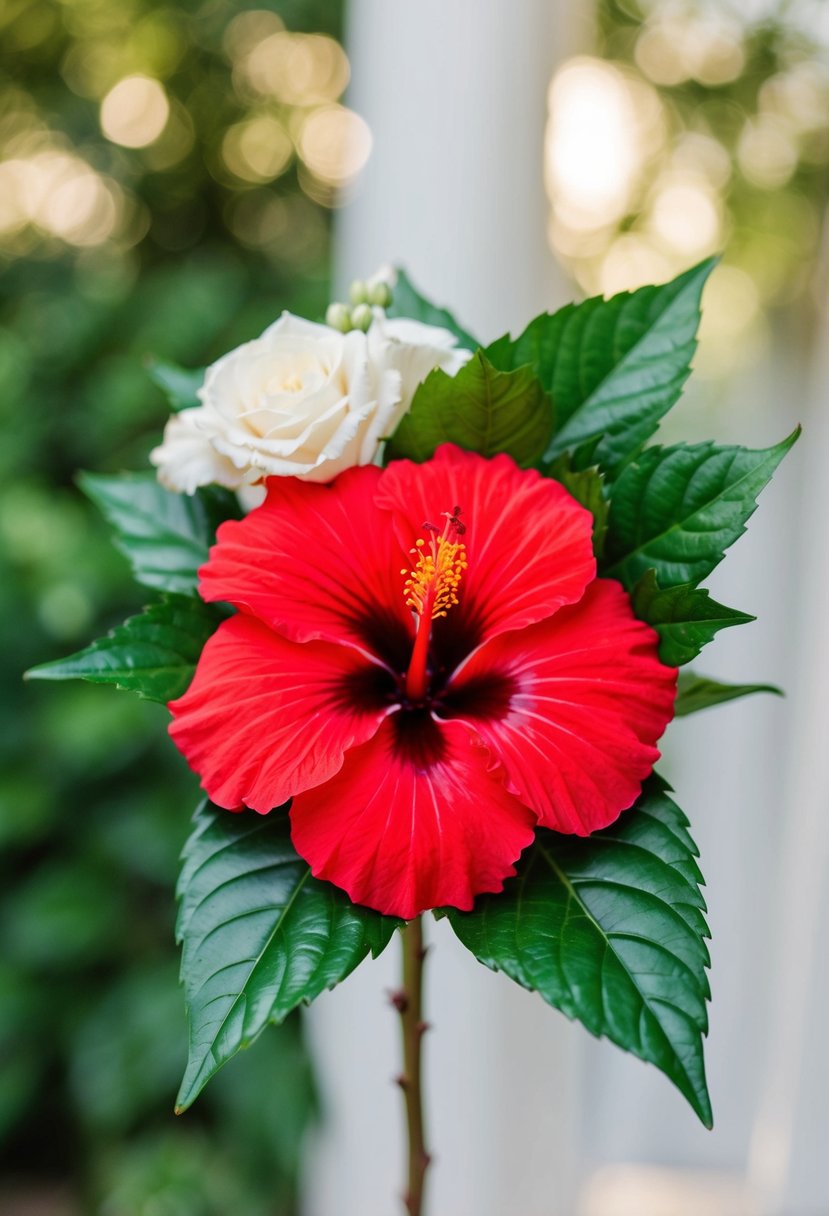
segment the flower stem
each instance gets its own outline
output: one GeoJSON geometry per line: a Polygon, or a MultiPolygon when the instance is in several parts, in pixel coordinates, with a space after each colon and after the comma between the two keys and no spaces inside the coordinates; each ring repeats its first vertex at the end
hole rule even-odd
{"type": "Polygon", "coordinates": [[[428,1026],[422,1019],[423,964],[426,953],[423,938],[422,920],[419,916],[406,924],[401,933],[403,955],[402,988],[391,1000],[400,1014],[402,1031],[404,1068],[399,1083],[404,1095],[407,1127],[408,1151],[408,1178],[404,1201],[408,1216],[423,1216],[425,1174],[431,1159],[425,1145],[422,1078],[421,1074],[422,1038],[428,1026]]]}

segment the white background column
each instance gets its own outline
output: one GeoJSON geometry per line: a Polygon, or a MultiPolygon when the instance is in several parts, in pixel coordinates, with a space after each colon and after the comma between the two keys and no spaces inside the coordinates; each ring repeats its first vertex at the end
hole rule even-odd
{"type": "MultiPolygon", "coordinates": [[[[376,142],[356,199],[342,214],[339,229],[339,284],[369,274],[384,261],[402,264],[431,300],[447,305],[484,342],[563,302],[572,294],[560,277],[546,243],[547,208],[541,179],[547,84],[558,60],[573,50],[572,36],[565,37],[564,18],[572,25],[577,6],[540,0],[352,0],[348,42],[353,82],[348,103],[368,121],[376,142]]],[[[437,1159],[430,1180],[429,1216],[573,1216],[575,1209],[578,1056],[586,1036],[534,997],[481,967],[457,943],[447,925],[427,925],[434,948],[427,959],[427,1000],[433,1029],[426,1042],[430,1138],[437,1159]]],[[[365,964],[347,983],[314,1005],[310,1021],[328,1105],[329,1122],[311,1158],[306,1216],[391,1216],[403,1176],[402,1103],[391,1079],[399,1069],[398,1026],[382,994],[396,985],[400,950],[396,941],[379,963],[365,964]]]]}

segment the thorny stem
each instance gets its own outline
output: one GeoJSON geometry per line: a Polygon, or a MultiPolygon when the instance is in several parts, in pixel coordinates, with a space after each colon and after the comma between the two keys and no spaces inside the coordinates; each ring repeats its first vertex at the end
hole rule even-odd
{"type": "Polygon", "coordinates": [[[421,1060],[422,1037],[428,1027],[422,1019],[422,997],[423,963],[426,952],[423,941],[422,918],[418,917],[406,924],[401,933],[403,955],[402,988],[390,998],[400,1015],[403,1045],[404,1070],[398,1081],[404,1096],[406,1115],[408,1147],[408,1178],[404,1202],[408,1216],[423,1216],[424,1187],[426,1170],[431,1160],[425,1146],[421,1060]]]}

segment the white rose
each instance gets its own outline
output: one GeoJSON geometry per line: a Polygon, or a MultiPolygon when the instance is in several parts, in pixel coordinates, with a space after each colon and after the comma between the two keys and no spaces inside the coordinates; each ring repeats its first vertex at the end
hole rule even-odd
{"type": "Polygon", "coordinates": [[[234,489],[251,485],[270,475],[291,475],[323,483],[348,467],[370,463],[376,458],[381,441],[390,435],[409,406],[418,384],[436,366],[454,374],[470,355],[456,348],[450,332],[406,320],[388,320],[378,313],[367,334],[355,330],[347,334],[285,314],[259,338],[242,345],[210,366],[198,395],[202,403],[169,419],[162,444],[150,454],[161,482],[169,489],[191,493],[199,486],[215,482],[234,489]]]}
{"type": "Polygon", "coordinates": [[[169,419],[162,444],[151,455],[163,485],[190,493],[199,485],[215,482],[234,488],[252,484],[270,475],[294,475],[324,482],[357,461],[361,435],[379,409],[384,409],[399,396],[399,378],[390,367],[374,373],[369,364],[366,335],[356,332],[346,334],[285,314],[258,338],[235,349],[209,367],[198,395],[202,404],[169,419]]]}
{"type": "Polygon", "coordinates": [[[387,319],[381,310],[375,310],[375,318],[368,332],[369,357],[376,366],[389,367],[400,373],[400,398],[385,434],[389,435],[409,408],[418,386],[434,369],[439,368],[451,376],[455,375],[471,356],[471,352],[456,345],[457,340],[450,331],[405,318],[387,319]]]}
{"type": "Polygon", "coordinates": [[[213,447],[206,432],[206,422],[211,412],[204,407],[186,409],[170,417],[165,427],[162,444],[150,453],[150,460],[158,469],[158,479],[167,489],[192,495],[200,485],[217,484],[236,489],[246,484],[236,466],[213,447]]]}

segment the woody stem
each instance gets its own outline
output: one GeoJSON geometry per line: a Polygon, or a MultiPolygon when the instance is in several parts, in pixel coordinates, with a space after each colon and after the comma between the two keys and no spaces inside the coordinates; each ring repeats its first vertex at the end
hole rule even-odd
{"type": "Polygon", "coordinates": [[[426,952],[423,939],[422,918],[418,917],[405,925],[401,933],[403,956],[402,990],[394,995],[393,1001],[400,1014],[402,1034],[404,1069],[399,1081],[404,1095],[408,1145],[408,1177],[404,1202],[408,1216],[423,1216],[425,1174],[430,1161],[425,1145],[421,1060],[422,1038],[427,1027],[422,1018],[423,964],[426,952]]]}

